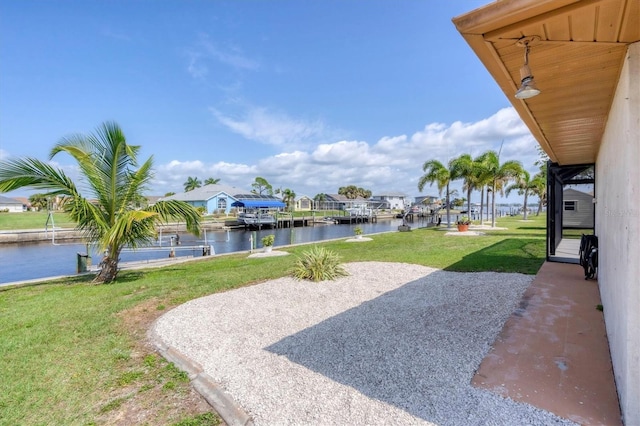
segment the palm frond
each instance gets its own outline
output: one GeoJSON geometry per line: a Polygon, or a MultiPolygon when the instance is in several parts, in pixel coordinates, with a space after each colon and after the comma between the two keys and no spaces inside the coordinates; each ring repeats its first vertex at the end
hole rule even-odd
{"type": "Polygon", "coordinates": [[[56,169],[49,164],[34,158],[25,158],[23,159],[11,159],[0,162],[0,192],[6,192],[25,187],[30,187],[35,189],[47,191],[47,195],[65,195],[74,196],[78,193],[76,187],[73,182],[62,170],[56,169]]]}
{"type": "Polygon", "coordinates": [[[176,200],[168,200],[164,201],[158,201],[152,206],[150,206],[145,210],[157,213],[159,222],[163,223],[167,223],[176,218],[179,218],[185,221],[187,230],[195,235],[199,235],[200,231],[200,223],[201,217],[198,211],[191,205],[182,201],[176,200]]]}

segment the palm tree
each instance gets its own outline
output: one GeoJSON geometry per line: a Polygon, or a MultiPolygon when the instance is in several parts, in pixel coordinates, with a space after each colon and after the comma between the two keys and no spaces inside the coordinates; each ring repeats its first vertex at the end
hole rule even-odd
{"type": "Polygon", "coordinates": [[[187,181],[183,184],[184,186],[184,192],[188,192],[201,187],[202,183],[197,177],[188,177],[187,181]]]}
{"type": "Polygon", "coordinates": [[[541,171],[534,175],[532,182],[533,186],[532,193],[538,197],[538,208],[535,216],[539,216],[543,206],[547,204],[547,171],[546,166],[541,167],[541,171]]]}
{"type": "Polygon", "coordinates": [[[543,206],[547,205],[547,174],[549,157],[539,144],[537,148],[539,157],[534,164],[539,167],[539,172],[535,174],[532,180],[535,184],[532,193],[539,197],[538,208],[535,216],[539,216],[543,206]]]}
{"type": "Polygon", "coordinates": [[[40,210],[45,209],[49,207],[49,199],[44,194],[38,193],[30,196],[29,199],[32,208],[34,208],[39,211],[40,210]]]}
{"type": "Polygon", "coordinates": [[[446,188],[446,196],[445,200],[446,206],[447,228],[451,228],[450,213],[450,182],[455,179],[455,175],[452,171],[451,163],[450,161],[449,168],[445,167],[442,163],[437,160],[430,160],[425,162],[423,166],[424,175],[420,177],[418,184],[419,191],[422,191],[426,183],[430,183],[431,186],[434,182],[437,183],[440,197],[442,194],[442,190],[446,188]]]}
{"type": "Polygon", "coordinates": [[[489,195],[491,192],[491,186],[493,181],[493,177],[491,173],[483,162],[482,159],[482,155],[474,160],[476,167],[477,176],[476,179],[476,183],[477,187],[481,189],[481,201],[480,212],[481,224],[483,220],[482,215],[486,205],[487,216],[487,220],[489,220],[489,195]],[[485,189],[486,191],[486,204],[485,201],[485,189]]]}
{"type": "Polygon", "coordinates": [[[340,187],[338,190],[338,194],[344,196],[349,199],[355,199],[360,195],[360,191],[359,188],[354,185],[350,185],[345,187],[340,187]]]}
{"type": "Polygon", "coordinates": [[[523,204],[523,220],[527,220],[528,200],[528,196],[533,193],[536,187],[536,183],[531,179],[530,174],[526,170],[522,170],[522,173],[516,177],[514,183],[506,187],[505,192],[507,196],[512,192],[510,191],[516,190],[519,195],[524,195],[523,204]]]}
{"type": "Polygon", "coordinates": [[[156,225],[172,219],[184,220],[188,230],[198,236],[200,217],[198,213],[190,204],[174,200],[160,201],[143,209],[138,209],[134,206],[153,177],[151,172],[152,157],[138,167],[137,158],[140,147],[127,144],[124,134],[116,123],[106,122],[91,135],[77,135],[63,139],[51,150],[49,160],[59,153],[67,153],[76,160],[80,174],[80,185],[76,185],[62,170],[56,169],[47,163],[33,158],[9,160],[0,163],[0,192],[27,187],[47,191],[46,196],[64,196],[63,209],[77,225],[77,229],[81,230],[87,241],[106,253],[95,281],[107,283],[115,280],[118,270],[119,256],[124,246],[135,248],[152,241],[156,233],[156,225]]]}
{"type": "Polygon", "coordinates": [[[294,191],[290,189],[287,188],[281,191],[282,197],[283,202],[286,204],[287,208],[289,211],[293,211],[293,203],[295,199],[296,195],[294,191]]]}
{"type": "Polygon", "coordinates": [[[215,178],[209,177],[204,181],[204,185],[208,185],[217,184],[219,183],[221,179],[219,178],[215,178]]]}
{"type": "Polygon", "coordinates": [[[368,200],[372,196],[372,192],[373,191],[358,187],[358,195],[363,198],[368,200]]]}
{"type": "Polygon", "coordinates": [[[486,152],[479,157],[482,169],[491,176],[492,210],[492,227],[495,227],[495,195],[498,189],[503,195],[503,189],[509,181],[514,179],[521,175],[523,171],[522,165],[519,161],[509,160],[500,165],[499,154],[492,150],[486,152]]]}
{"type": "Polygon", "coordinates": [[[319,193],[314,196],[314,209],[319,210],[320,208],[321,207],[326,208],[325,204],[327,197],[325,193],[319,193]]]}
{"type": "Polygon", "coordinates": [[[463,178],[464,182],[463,189],[467,191],[467,211],[470,216],[471,212],[471,192],[479,186],[480,178],[480,165],[472,158],[470,154],[463,154],[457,158],[453,159],[450,163],[452,170],[454,176],[463,178]]]}

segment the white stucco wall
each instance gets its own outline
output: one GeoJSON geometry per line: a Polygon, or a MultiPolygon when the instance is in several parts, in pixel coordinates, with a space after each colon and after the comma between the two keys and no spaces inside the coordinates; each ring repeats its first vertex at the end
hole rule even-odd
{"type": "Polygon", "coordinates": [[[5,211],[9,213],[22,213],[24,210],[22,205],[20,204],[0,204],[0,211],[5,211]]]}
{"type": "Polygon", "coordinates": [[[629,48],[596,162],[596,233],[599,239],[599,264],[598,277],[616,382],[625,425],[640,425],[640,215],[640,43],[636,43],[629,48]]]}

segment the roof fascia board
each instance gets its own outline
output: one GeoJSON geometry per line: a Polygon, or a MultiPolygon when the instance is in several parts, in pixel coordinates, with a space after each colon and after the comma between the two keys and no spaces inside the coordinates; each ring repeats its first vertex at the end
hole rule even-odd
{"type": "Polygon", "coordinates": [[[581,0],[500,0],[452,19],[459,32],[464,33],[483,34],[524,20],[573,3],[579,2],[581,0]]]}
{"type": "Polygon", "coordinates": [[[602,0],[581,0],[580,2],[567,5],[559,8],[555,8],[544,13],[535,15],[521,21],[515,22],[508,25],[483,33],[486,40],[496,40],[503,39],[503,35],[511,33],[515,30],[522,28],[540,24],[548,20],[548,19],[567,14],[586,7],[602,2],[602,0]]]}

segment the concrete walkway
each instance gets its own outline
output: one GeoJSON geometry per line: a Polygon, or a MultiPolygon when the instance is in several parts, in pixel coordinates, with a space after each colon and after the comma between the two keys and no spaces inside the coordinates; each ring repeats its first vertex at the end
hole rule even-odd
{"type": "Polygon", "coordinates": [[[603,314],[598,308],[601,302],[597,280],[584,280],[583,268],[573,264],[545,262],[534,281],[524,294],[519,308],[511,315],[489,353],[484,359],[473,380],[475,386],[488,389],[506,397],[533,405],[584,425],[622,425],[619,403],[613,373],[603,314]]]}

